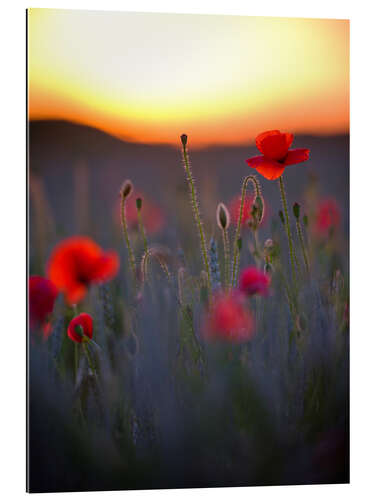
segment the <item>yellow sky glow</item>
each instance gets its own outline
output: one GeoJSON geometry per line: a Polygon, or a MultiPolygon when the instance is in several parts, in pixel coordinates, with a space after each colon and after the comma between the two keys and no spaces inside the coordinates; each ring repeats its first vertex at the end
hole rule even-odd
{"type": "Polygon", "coordinates": [[[275,128],[300,133],[326,134],[347,132],[349,127],[349,21],[328,20],[173,14],[154,14],[46,9],[29,9],[28,17],[29,119],[65,119],[97,127],[112,134],[132,141],[176,144],[181,133],[188,133],[191,144],[202,145],[213,143],[234,144],[246,143],[261,131],[275,128]]]}

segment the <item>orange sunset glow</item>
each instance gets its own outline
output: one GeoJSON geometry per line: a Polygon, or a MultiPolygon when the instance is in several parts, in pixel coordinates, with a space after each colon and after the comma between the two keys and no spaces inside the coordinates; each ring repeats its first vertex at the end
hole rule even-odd
{"type": "Polygon", "coordinates": [[[334,20],[167,14],[152,14],[44,9],[30,9],[28,13],[29,119],[64,119],[95,127],[130,141],[175,144],[181,133],[187,133],[195,145],[248,143],[261,130],[280,128],[297,133],[325,134],[346,133],[349,128],[349,21],[334,20]]]}

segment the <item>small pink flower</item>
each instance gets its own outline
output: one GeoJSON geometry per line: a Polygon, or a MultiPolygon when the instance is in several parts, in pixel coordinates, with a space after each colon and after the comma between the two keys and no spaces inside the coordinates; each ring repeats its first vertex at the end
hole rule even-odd
{"type": "Polygon", "coordinates": [[[250,296],[256,294],[262,295],[264,296],[268,295],[269,288],[270,282],[270,277],[262,271],[254,267],[248,267],[242,271],[239,280],[239,287],[242,292],[250,296]]]}
{"type": "Polygon", "coordinates": [[[40,276],[30,276],[29,281],[29,320],[31,329],[36,329],[44,326],[47,321],[48,316],[52,313],[55,301],[58,294],[58,290],[54,284],[50,280],[40,276]]]}
{"type": "MultiPolygon", "coordinates": [[[[141,212],[143,224],[147,233],[151,235],[158,233],[163,229],[166,223],[166,219],[165,214],[158,204],[157,204],[151,199],[143,194],[142,192],[133,190],[126,202],[125,210],[127,223],[130,231],[138,231],[138,217],[136,201],[139,197],[142,199],[142,207],[141,212]]],[[[120,223],[120,208],[119,203],[116,203],[114,215],[116,219],[120,223]]]]}
{"type": "Polygon", "coordinates": [[[336,228],[340,225],[341,215],[339,206],[337,202],[334,198],[327,198],[319,203],[317,212],[316,217],[314,229],[316,234],[323,237],[327,237],[329,235],[330,231],[336,228]]]}
{"type": "Polygon", "coordinates": [[[203,336],[206,341],[220,341],[232,343],[241,343],[249,341],[254,335],[254,322],[252,314],[245,306],[240,294],[232,292],[228,294],[220,292],[214,296],[211,306],[204,319],[203,326],[203,336]]]}
{"type": "MultiPolygon", "coordinates": [[[[244,226],[251,222],[253,217],[252,217],[251,213],[254,201],[254,197],[249,195],[245,197],[244,201],[242,218],[241,222],[241,226],[244,226]]],[[[236,196],[238,197],[233,198],[229,204],[229,210],[231,218],[234,222],[235,225],[237,225],[240,213],[241,200],[241,196],[236,196]]],[[[263,215],[262,220],[259,225],[263,224],[267,215],[267,210],[263,199],[263,215]]]]}

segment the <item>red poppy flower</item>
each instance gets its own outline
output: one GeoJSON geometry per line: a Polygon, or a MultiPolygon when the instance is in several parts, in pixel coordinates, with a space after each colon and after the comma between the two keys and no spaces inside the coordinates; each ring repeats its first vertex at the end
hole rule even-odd
{"type": "MultiPolygon", "coordinates": [[[[155,234],[162,230],[165,224],[165,217],[164,213],[160,207],[141,192],[133,191],[130,198],[127,199],[125,207],[126,217],[127,223],[130,230],[138,230],[138,216],[136,202],[137,198],[142,198],[142,206],[141,210],[142,220],[145,229],[148,234],[155,234]]],[[[115,210],[117,220],[120,224],[120,208],[119,204],[116,204],[115,210]]]]}
{"type": "Polygon", "coordinates": [[[341,217],[339,205],[335,199],[331,198],[323,200],[319,203],[317,212],[316,217],[314,229],[316,234],[323,237],[327,237],[329,235],[330,231],[338,227],[340,223],[341,217]]]}
{"type": "Polygon", "coordinates": [[[70,339],[80,344],[84,339],[85,340],[83,336],[85,336],[92,340],[93,332],[93,322],[92,317],[86,313],[82,313],[77,316],[70,321],[68,328],[67,333],[70,339]]]}
{"type": "Polygon", "coordinates": [[[49,314],[52,313],[55,301],[58,294],[58,290],[54,284],[48,279],[38,276],[30,276],[29,281],[29,320],[31,329],[35,329],[43,326],[49,314]]]}
{"type": "Polygon", "coordinates": [[[219,340],[220,341],[235,343],[241,343],[249,341],[254,336],[254,321],[251,312],[245,308],[242,300],[238,293],[232,293],[229,294],[219,293],[214,298],[203,324],[203,335],[206,340],[211,341],[219,340]]]}
{"type": "Polygon", "coordinates": [[[242,271],[239,280],[239,287],[241,291],[247,295],[252,295],[257,294],[265,296],[268,295],[269,288],[270,282],[270,277],[262,271],[254,267],[248,267],[242,271]]]}
{"type": "MultiPolygon", "coordinates": [[[[242,218],[241,225],[244,226],[248,224],[252,219],[251,213],[254,201],[254,196],[247,196],[244,201],[242,218]]],[[[232,199],[232,200],[229,204],[229,210],[231,218],[236,226],[237,224],[240,212],[241,200],[241,196],[240,196],[232,199]]],[[[263,199],[263,216],[260,224],[261,226],[264,222],[267,215],[267,210],[263,199]]]]}
{"type": "Polygon", "coordinates": [[[307,149],[289,149],[293,141],[293,134],[287,133],[281,133],[278,129],[264,132],[256,137],[256,146],[263,156],[257,156],[246,160],[249,166],[256,169],[262,175],[269,180],[274,180],[280,177],[283,173],[286,166],[300,163],[308,160],[310,151],[307,149]]]}
{"type": "Polygon", "coordinates": [[[65,240],[55,247],[47,266],[49,277],[56,287],[64,293],[69,304],[75,304],[83,299],[90,284],[102,282],[110,280],[117,274],[119,267],[119,256],[113,251],[105,252],[93,241],[87,237],[72,237],[65,240]]]}

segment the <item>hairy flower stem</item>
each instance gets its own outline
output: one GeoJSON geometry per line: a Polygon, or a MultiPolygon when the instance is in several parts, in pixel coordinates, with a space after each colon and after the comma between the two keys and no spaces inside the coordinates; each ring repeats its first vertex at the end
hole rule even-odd
{"type": "Polygon", "coordinates": [[[190,167],[189,160],[185,143],[183,143],[183,158],[187,179],[189,186],[192,203],[193,210],[193,214],[198,230],[200,238],[202,257],[206,273],[207,273],[208,289],[211,292],[211,275],[208,257],[206,242],[203,226],[200,215],[199,210],[196,191],[190,167]]]}
{"type": "Polygon", "coordinates": [[[121,220],[124,238],[125,240],[128,252],[128,258],[131,270],[133,275],[134,281],[135,283],[137,278],[136,273],[136,264],[133,250],[132,249],[129,237],[126,218],[125,211],[125,204],[126,198],[125,196],[121,196],[121,220]]]}
{"type": "Polygon", "coordinates": [[[148,251],[148,247],[146,235],[144,226],[142,218],[141,210],[138,209],[137,211],[138,223],[139,228],[143,242],[144,249],[144,253],[148,251]]]}
{"type": "Polygon", "coordinates": [[[258,231],[259,230],[255,229],[253,230],[254,238],[254,256],[256,263],[257,267],[259,267],[261,266],[260,247],[258,231]]]}
{"type": "Polygon", "coordinates": [[[255,195],[261,197],[261,192],[260,185],[257,179],[254,175],[250,175],[244,178],[241,191],[241,199],[239,215],[236,229],[234,238],[233,249],[233,258],[232,281],[232,288],[236,286],[239,264],[239,255],[238,240],[240,237],[244,206],[246,191],[248,183],[252,182],[254,189],[255,195]]]}
{"type": "Polygon", "coordinates": [[[82,342],[83,349],[87,359],[89,367],[91,370],[94,376],[96,376],[96,372],[95,367],[90,354],[87,346],[85,341],[82,342]]]}
{"type": "Polygon", "coordinates": [[[229,287],[230,279],[230,257],[229,240],[228,233],[227,229],[222,229],[223,242],[224,254],[224,284],[223,282],[224,288],[225,288],[229,287]]]}
{"type": "MultiPolygon", "coordinates": [[[[74,382],[78,381],[77,380],[78,371],[79,361],[79,357],[78,344],[76,343],[74,343],[74,382]]],[[[78,314],[78,309],[77,304],[74,304],[72,305],[74,316],[77,316],[78,314]]]]}
{"type": "Polygon", "coordinates": [[[299,240],[302,252],[304,262],[305,266],[307,272],[309,272],[309,265],[307,256],[306,249],[303,237],[301,225],[299,219],[296,219],[296,225],[297,233],[299,240]]]}
{"type": "Polygon", "coordinates": [[[279,185],[281,196],[285,217],[285,225],[287,234],[289,249],[289,253],[291,265],[292,277],[294,288],[296,287],[296,280],[295,257],[290,227],[288,210],[287,205],[285,189],[282,175],[279,178],[279,185]]]}

